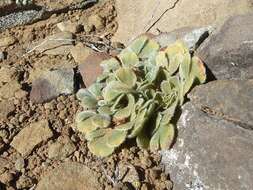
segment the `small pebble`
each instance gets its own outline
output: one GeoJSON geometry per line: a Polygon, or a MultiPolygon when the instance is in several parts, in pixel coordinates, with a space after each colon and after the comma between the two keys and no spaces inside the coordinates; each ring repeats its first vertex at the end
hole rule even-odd
{"type": "Polygon", "coordinates": [[[25,166],[25,160],[21,157],[22,158],[18,158],[15,163],[15,166],[16,170],[21,171],[25,166]]]}

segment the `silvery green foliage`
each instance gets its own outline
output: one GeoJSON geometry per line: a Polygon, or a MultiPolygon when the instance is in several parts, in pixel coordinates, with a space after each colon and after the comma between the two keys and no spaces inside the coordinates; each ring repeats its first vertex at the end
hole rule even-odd
{"type": "Polygon", "coordinates": [[[33,0],[16,0],[16,4],[19,6],[24,6],[29,5],[33,3],[33,0]]]}
{"type": "Polygon", "coordinates": [[[189,51],[182,42],[178,42],[161,50],[158,44],[154,41],[146,36],[141,36],[125,49],[115,58],[103,61],[100,65],[104,68],[104,73],[98,77],[96,82],[87,89],[81,89],[77,94],[77,98],[81,101],[81,105],[87,110],[78,114],[76,119],[78,131],[83,132],[88,142],[88,146],[91,152],[99,156],[108,156],[127,139],[135,138],[138,146],[142,148],[149,149],[153,151],[169,148],[174,140],[175,134],[175,127],[172,121],[176,111],[184,102],[185,96],[193,86],[204,82],[206,78],[205,67],[199,58],[190,54],[189,51]]]}

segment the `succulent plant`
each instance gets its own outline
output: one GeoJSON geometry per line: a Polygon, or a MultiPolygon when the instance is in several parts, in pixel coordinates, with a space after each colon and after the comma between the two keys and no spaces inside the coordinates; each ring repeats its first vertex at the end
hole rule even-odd
{"type": "Polygon", "coordinates": [[[160,49],[159,45],[147,36],[142,36],[137,39],[128,47],[121,52],[117,57],[106,60],[100,63],[104,70],[102,75],[98,77],[96,83],[85,89],[78,90],[77,96],[85,110],[77,115],[76,121],[78,130],[84,133],[85,137],[88,141],[88,146],[91,152],[99,156],[107,156],[111,154],[123,143],[128,139],[136,139],[136,143],[140,148],[147,149],[154,151],[170,147],[175,137],[175,125],[173,118],[177,109],[184,103],[186,95],[190,90],[194,86],[205,82],[206,77],[204,64],[199,58],[191,54],[184,44],[180,40],[164,49],[160,49]]]}

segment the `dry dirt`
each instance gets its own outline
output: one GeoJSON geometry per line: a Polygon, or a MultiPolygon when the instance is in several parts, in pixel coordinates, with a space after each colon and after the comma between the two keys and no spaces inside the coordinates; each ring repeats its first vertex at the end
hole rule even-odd
{"type": "MultiPolygon", "coordinates": [[[[130,144],[120,148],[117,152],[108,158],[100,159],[90,153],[87,147],[87,144],[83,136],[75,130],[75,115],[81,108],[74,94],[67,96],[61,96],[47,103],[41,104],[37,104],[31,103],[29,96],[31,89],[31,82],[30,78],[35,67],[75,67],[77,64],[70,55],[46,55],[34,51],[27,53],[34,44],[50,35],[57,33],[60,30],[55,25],[60,22],[70,20],[74,23],[78,22],[85,25],[89,16],[94,15],[99,15],[105,19],[105,24],[101,28],[88,31],[82,31],[76,34],[77,41],[83,39],[90,41],[109,41],[117,29],[116,16],[114,5],[114,1],[109,1],[102,5],[97,5],[85,10],[78,10],[52,15],[49,19],[37,22],[30,25],[20,26],[5,30],[0,33],[0,40],[6,37],[15,37],[14,42],[7,46],[3,47],[0,46],[0,52],[5,52],[6,59],[0,61],[0,65],[1,69],[5,68],[8,73],[2,72],[6,75],[0,89],[1,96],[8,96],[8,101],[0,100],[0,107],[1,116],[0,125],[0,189],[12,190],[17,189],[36,189],[36,186],[47,173],[58,167],[61,163],[70,161],[84,164],[94,171],[102,190],[103,189],[136,189],[132,186],[136,185],[137,189],[146,190],[150,189],[163,190],[170,189],[172,185],[168,177],[160,166],[160,154],[141,150],[130,144]],[[43,120],[47,120],[53,133],[52,137],[40,143],[33,148],[32,152],[26,155],[22,155],[10,145],[17,134],[32,123],[35,123],[43,120]],[[10,92],[12,87],[3,87],[9,82],[17,81],[21,85],[18,90],[14,94],[10,92]],[[132,168],[130,174],[125,173],[125,178],[117,176],[115,171],[119,171],[124,170],[124,167],[132,168]],[[63,149],[57,149],[57,146],[51,146],[56,143],[64,145],[69,144],[63,149]],[[125,179],[133,177],[135,182],[125,179]]],[[[28,142],[33,138],[27,138],[20,143],[28,142]]],[[[46,0],[41,2],[50,5],[51,1],[46,0]]]]}

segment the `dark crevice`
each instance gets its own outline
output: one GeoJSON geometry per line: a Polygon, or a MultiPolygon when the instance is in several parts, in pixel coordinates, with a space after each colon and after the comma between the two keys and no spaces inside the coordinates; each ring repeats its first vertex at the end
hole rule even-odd
{"type": "Polygon", "coordinates": [[[249,130],[253,130],[253,126],[243,122],[239,120],[234,119],[222,113],[218,113],[210,108],[210,107],[205,106],[201,106],[200,110],[206,114],[207,114],[207,116],[216,118],[224,120],[230,122],[243,128],[249,130]]]}
{"type": "Polygon", "coordinates": [[[174,9],[179,2],[181,0],[177,0],[174,4],[163,12],[159,17],[146,31],[146,33],[150,31],[162,18],[169,10],[174,9]]]}

